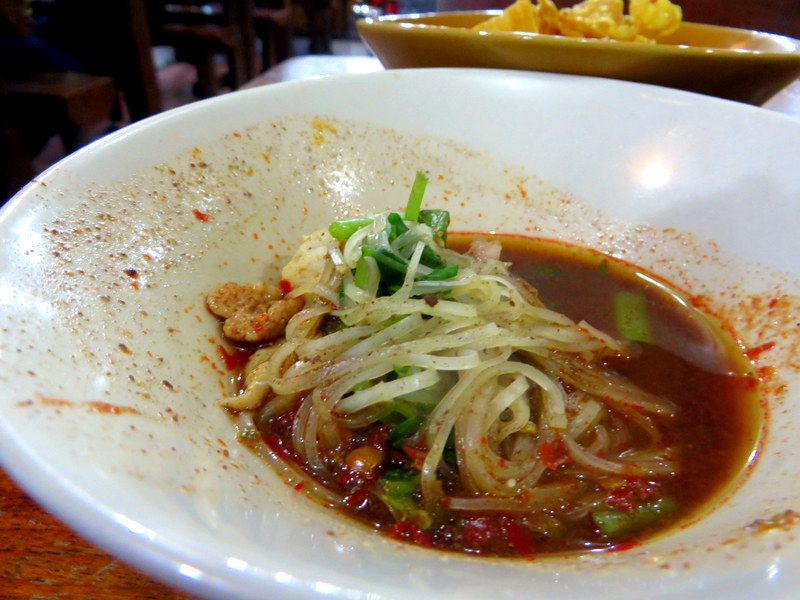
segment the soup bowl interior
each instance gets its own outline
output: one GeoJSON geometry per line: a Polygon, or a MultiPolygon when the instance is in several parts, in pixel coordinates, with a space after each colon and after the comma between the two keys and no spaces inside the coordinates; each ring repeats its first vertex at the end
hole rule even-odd
{"type": "Polygon", "coordinates": [[[169,584],[209,597],[483,598],[637,598],[645,587],[652,598],[780,598],[797,584],[800,561],[794,510],[799,510],[800,458],[794,441],[800,420],[800,379],[797,372],[798,240],[785,224],[794,222],[800,185],[795,155],[782,149],[800,148],[800,123],[756,108],[666,89],[608,80],[506,71],[427,69],[299,82],[236,93],[157,116],[106,138],[72,156],[32,182],[3,210],[0,297],[4,392],[0,398],[0,449],[3,465],[38,501],[88,538],[169,584]],[[275,279],[303,236],[337,219],[404,206],[415,171],[431,175],[425,203],[451,210],[453,231],[513,233],[586,245],[632,263],[664,279],[724,322],[753,353],[762,383],[766,424],[754,462],[706,512],[666,534],[624,551],[523,560],[488,559],[421,549],[382,537],[307,499],[238,442],[236,429],[218,401],[233,388],[217,320],[205,309],[205,294],[222,282],[275,279]]]}

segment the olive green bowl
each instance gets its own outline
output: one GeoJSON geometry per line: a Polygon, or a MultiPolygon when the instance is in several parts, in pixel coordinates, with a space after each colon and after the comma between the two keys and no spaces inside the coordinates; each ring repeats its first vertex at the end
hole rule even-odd
{"type": "Polygon", "coordinates": [[[447,12],[388,16],[364,19],[356,24],[359,34],[386,68],[443,67],[476,67],[516,69],[604,77],[665,86],[759,105],[800,76],[800,41],[783,36],[747,30],[684,22],[677,31],[657,44],[576,38],[520,32],[477,32],[469,28],[500,11],[447,12]]]}

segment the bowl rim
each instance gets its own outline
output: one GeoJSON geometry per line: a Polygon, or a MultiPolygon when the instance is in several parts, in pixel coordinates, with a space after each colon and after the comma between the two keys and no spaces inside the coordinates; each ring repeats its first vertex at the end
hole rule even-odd
{"type": "MultiPolygon", "coordinates": [[[[48,496],[42,488],[33,494],[72,525],[81,524],[75,528],[117,554],[126,554],[125,560],[170,583],[188,590],[201,591],[210,594],[214,592],[235,594],[243,588],[238,588],[220,572],[209,569],[208,578],[201,584],[183,576],[180,571],[182,563],[177,560],[175,550],[158,544],[148,544],[140,537],[130,535],[131,531],[118,521],[114,523],[114,529],[103,532],[92,529],[90,524],[99,515],[108,521],[115,517],[110,507],[103,507],[96,513],[75,510],[86,506],[81,491],[56,478],[52,482],[60,492],[66,491],[65,497],[48,496]]],[[[680,91],[620,82],[609,83],[603,79],[603,85],[635,85],[652,92],[654,96],[680,100],[692,104],[706,105],[710,102],[719,103],[718,99],[697,96],[680,91]]],[[[796,129],[797,121],[790,117],[727,101],[724,105],[743,115],[748,113],[762,120],[775,120],[788,123],[796,129]]],[[[27,480],[27,466],[42,468],[34,456],[18,463],[12,461],[13,455],[9,454],[9,466],[14,462],[15,468],[9,470],[22,480],[27,480]]],[[[207,100],[199,106],[179,108],[169,112],[173,115],[182,112],[203,112],[209,107],[230,102],[231,96],[207,100]]],[[[375,74],[355,75],[343,75],[325,79],[327,86],[337,80],[371,78],[397,78],[404,74],[380,72],[375,74]]],[[[291,86],[297,91],[306,90],[319,84],[316,79],[279,84],[286,90],[291,86]]],[[[564,81],[590,79],[584,77],[530,73],[521,76],[552,78],[556,77],[564,81]]],[[[110,144],[122,138],[127,132],[123,131],[93,143],[95,147],[110,144]]],[[[161,122],[167,113],[163,113],[141,122],[136,127],[154,126],[161,122]]],[[[267,89],[241,91],[241,94],[253,97],[270,93],[267,89]]],[[[285,597],[300,597],[301,591],[284,586],[285,597]]],[[[4,440],[0,435],[0,457],[7,442],[12,450],[12,440],[4,440]]],[[[416,72],[426,71],[428,76],[437,76],[436,69],[420,69],[416,72]]],[[[464,73],[466,69],[438,69],[439,73],[446,71],[464,73]]],[[[28,191],[19,193],[18,202],[32,194],[28,191]]],[[[497,70],[473,70],[498,74],[497,70]]],[[[273,582],[275,591],[282,588],[273,582]]],[[[4,421],[0,417],[0,431],[4,421]]],[[[413,76],[414,70],[405,70],[413,76]]]]}
{"type": "Polygon", "coordinates": [[[662,55],[666,53],[676,53],[735,58],[746,60],[784,60],[800,64],[800,40],[785,35],[747,29],[684,21],[680,25],[708,31],[733,33],[753,39],[766,39],[774,41],[777,45],[785,47],[786,51],[720,48],[712,46],[701,46],[661,43],[649,44],[633,41],[624,41],[601,38],[582,38],[522,31],[474,31],[470,29],[439,24],[420,22],[421,20],[445,16],[473,16],[483,15],[487,18],[501,14],[500,8],[468,11],[425,12],[367,17],[356,22],[356,30],[381,29],[391,30],[402,29],[410,30],[419,35],[429,35],[444,36],[449,39],[470,36],[509,41],[513,43],[534,43],[542,46],[557,47],[567,45],[574,45],[592,50],[602,50],[610,52],[628,52],[633,50],[644,55],[662,55]]]}

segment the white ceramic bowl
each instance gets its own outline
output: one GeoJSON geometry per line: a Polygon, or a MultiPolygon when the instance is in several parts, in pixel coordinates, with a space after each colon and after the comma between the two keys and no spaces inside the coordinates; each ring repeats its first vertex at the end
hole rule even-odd
{"type": "Polygon", "coordinates": [[[102,140],[60,163],[22,191],[0,216],[0,348],[4,365],[0,403],[0,456],[4,467],[40,502],[85,536],[141,569],[191,593],[218,598],[480,599],[791,598],[800,583],[800,549],[796,527],[758,527],[788,510],[800,510],[800,379],[798,375],[800,243],[795,231],[800,197],[800,122],[757,108],[661,88],[607,80],[519,72],[429,69],[296,82],[236,93],[157,116],[102,140]],[[589,245],[644,266],[672,281],[724,318],[748,346],[775,343],[759,355],[769,412],[768,435],[752,471],[711,514],[648,544],[623,552],[529,561],[501,561],[442,554],[399,544],[353,525],[294,491],[238,444],[231,423],[217,404],[230,379],[217,353],[218,323],[204,308],[204,295],[220,282],[274,275],[303,234],[338,217],[403,205],[414,172],[422,167],[432,175],[426,202],[451,209],[455,230],[499,231],[557,238],[589,245]]]}

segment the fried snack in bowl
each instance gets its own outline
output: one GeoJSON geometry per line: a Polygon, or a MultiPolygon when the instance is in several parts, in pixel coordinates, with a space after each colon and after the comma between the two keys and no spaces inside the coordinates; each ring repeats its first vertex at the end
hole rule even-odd
{"type": "Polygon", "coordinates": [[[589,0],[570,9],[558,9],[551,0],[519,0],[504,10],[458,11],[385,16],[359,20],[355,25],[363,40],[386,68],[469,67],[524,70],[618,79],[669,87],[760,105],[800,76],[800,40],[767,33],[691,22],[682,19],[680,8],[666,0],[629,0],[629,14],[625,16],[623,0],[589,0]]]}
{"type": "Polygon", "coordinates": [[[475,31],[515,31],[561,35],[579,38],[597,38],[624,41],[653,42],[672,33],[681,25],[682,9],[668,0],[629,0],[629,15],[624,14],[624,0],[586,0],[569,8],[558,9],[551,0],[540,0],[536,5],[530,0],[517,0],[500,14],[474,26],[475,31]]]}

